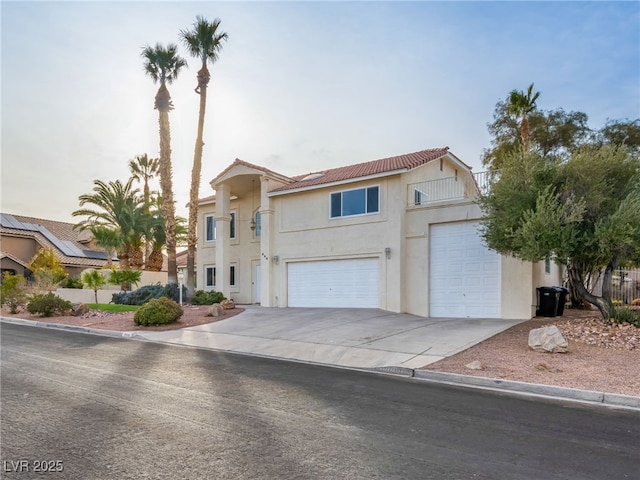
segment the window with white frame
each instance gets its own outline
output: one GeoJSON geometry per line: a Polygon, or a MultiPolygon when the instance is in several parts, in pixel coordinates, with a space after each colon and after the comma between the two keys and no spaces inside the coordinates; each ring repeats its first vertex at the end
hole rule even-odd
{"type": "MultiPolygon", "coordinates": [[[[211,242],[216,240],[216,221],[214,215],[205,215],[205,242],[211,242]]],[[[230,214],[230,238],[235,240],[236,236],[236,212],[232,211],[230,214]]]]}
{"type": "Polygon", "coordinates": [[[331,203],[331,218],[335,218],[375,213],[379,213],[379,186],[368,187],[331,193],[330,197],[331,203]]]}
{"type": "MultiPolygon", "coordinates": [[[[212,265],[210,266],[205,266],[205,287],[210,288],[216,288],[217,285],[216,280],[216,267],[212,265]]],[[[237,264],[230,264],[229,279],[230,287],[236,287],[236,276],[237,264]]]]}
{"type": "Polygon", "coordinates": [[[414,190],[414,205],[423,205],[428,203],[428,194],[416,188],[414,190]]]}
{"type": "Polygon", "coordinates": [[[255,224],[256,228],[254,233],[255,237],[260,237],[261,235],[261,214],[258,210],[256,213],[255,211],[255,224]]]}

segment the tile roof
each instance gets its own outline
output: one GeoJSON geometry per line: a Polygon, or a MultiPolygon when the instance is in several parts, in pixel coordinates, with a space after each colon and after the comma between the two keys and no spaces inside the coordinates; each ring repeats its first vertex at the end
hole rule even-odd
{"type": "Polygon", "coordinates": [[[295,189],[337,182],[380,174],[400,170],[410,170],[442,157],[448,153],[448,147],[441,148],[429,149],[387,158],[331,169],[293,177],[294,182],[274,189],[269,193],[276,192],[280,192],[295,189]]]}
{"type": "Polygon", "coordinates": [[[216,183],[216,182],[233,168],[239,165],[247,167],[253,169],[258,170],[266,174],[274,176],[286,181],[293,181],[292,179],[281,174],[261,166],[250,163],[236,158],[233,163],[224,170],[209,183],[212,185],[216,183]]]}
{"type": "MultiPolygon", "coordinates": [[[[73,224],[69,223],[19,215],[1,214],[3,219],[0,225],[0,236],[25,237],[33,238],[40,246],[52,248],[57,258],[66,266],[101,267],[106,263],[106,252],[102,249],[90,247],[86,244],[78,240],[83,236],[81,232],[73,229],[73,224]],[[76,256],[73,252],[78,252],[76,256]]],[[[27,262],[31,259],[22,259],[27,262]]]]}

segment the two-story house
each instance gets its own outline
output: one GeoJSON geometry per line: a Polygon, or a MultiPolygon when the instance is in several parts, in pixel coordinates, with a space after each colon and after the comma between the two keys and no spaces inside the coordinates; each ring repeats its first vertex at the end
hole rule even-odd
{"type": "Polygon", "coordinates": [[[481,184],[468,166],[445,148],[438,148],[292,177],[238,159],[209,183],[216,194],[199,200],[198,287],[217,290],[241,304],[257,303],[268,307],[346,307],[375,308],[432,317],[506,318],[531,318],[535,311],[536,286],[558,284],[561,279],[559,268],[551,263],[532,264],[496,254],[484,245],[478,231],[482,212],[475,201],[481,184]]]}

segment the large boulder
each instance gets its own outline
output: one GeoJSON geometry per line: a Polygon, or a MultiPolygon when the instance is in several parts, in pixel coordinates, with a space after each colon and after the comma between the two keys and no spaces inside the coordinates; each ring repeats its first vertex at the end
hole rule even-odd
{"type": "Polygon", "coordinates": [[[235,308],[235,304],[233,300],[229,299],[228,300],[224,300],[220,303],[224,310],[230,310],[235,308]]]}
{"type": "Polygon", "coordinates": [[[567,352],[568,342],[563,336],[557,326],[554,325],[530,330],[528,344],[530,348],[536,351],[546,353],[563,353],[567,352]]]}
{"type": "Polygon", "coordinates": [[[208,308],[207,312],[207,316],[216,317],[224,315],[224,310],[221,304],[219,303],[214,303],[208,308]]]}
{"type": "Polygon", "coordinates": [[[83,315],[89,312],[89,307],[84,303],[75,303],[71,308],[71,315],[74,316],[78,317],[83,315]]]}

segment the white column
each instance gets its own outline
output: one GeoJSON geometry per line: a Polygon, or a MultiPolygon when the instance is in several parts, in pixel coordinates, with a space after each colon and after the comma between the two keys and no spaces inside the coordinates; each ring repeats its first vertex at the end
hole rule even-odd
{"type": "Polygon", "coordinates": [[[273,286],[276,270],[279,266],[274,263],[273,256],[273,247],[272,236],[274,212],[271,206],[270,198],[267,195],[269,185],[269,181],[264,175],[261,179],[261,196],[260,210],[261,218],[261,234],[260,238],[261,260],[261,266],[260,270],[261,274],[260,284],[261,292],[261,305],[269,307],[277,306],[275,295],[275,289],[273,286]]]}
{"type": "Polygon", "coordinates": [[[230,264],[229,259],[230,237],[230,191],[228,186],[224,184],[216,185],[216,210],[215,214],[216,226],[216,285],[215,290],[221,292],[227,298],[231,298],[230,293],[230,264]]]}

